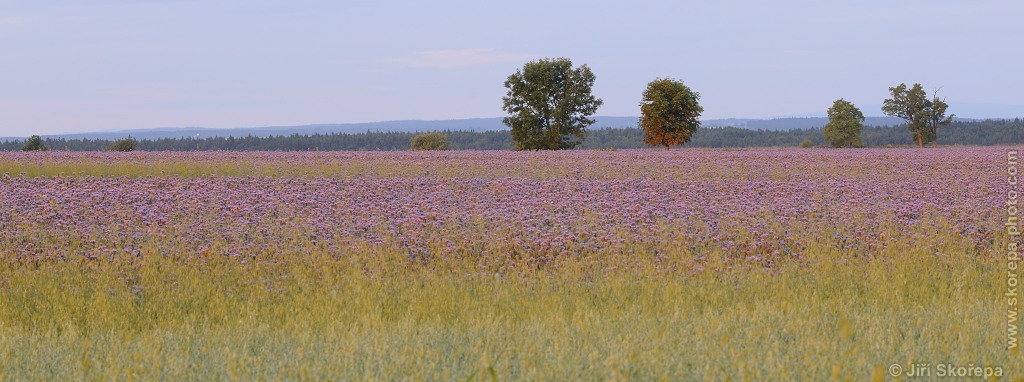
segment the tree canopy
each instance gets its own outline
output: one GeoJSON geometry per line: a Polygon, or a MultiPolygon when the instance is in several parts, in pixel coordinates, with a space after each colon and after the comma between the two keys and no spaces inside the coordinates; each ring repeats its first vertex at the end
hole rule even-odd
{"type": "Polygon", "coordinates": [[[47,149],[46,145],[43,143],[42,138],[38,135],[33,135],[27,139],[25,143],[21,148],[22,151],[46,151],[47,149]]]}
{"type": "Polygon", "coordinates": [[[644,93],[640,104],[641,110],[641,116],[639,120],[639,126],[644,132],[643,142],[650,146],[663,146],[666,151],[673,145],[685,144],[691,140],[692,136],[700,127],[699,116],[705,110],[699,104],[700,94],[693,91],[682,82],[668,78],[659,78],[649,83],[644,93]]]}
{"type": "Polygon", "coordinates": [[[937,145],[938,135],[938,129],[951,125],[955,116],[954,114],[947,116],[945,114],[948,108],[948,104],[945,103],[944,99],[939,98],[936,91],[932,99],[927,105],[927,113],[928,119],[926,123],[926,127],[932,139],[933,146],[937,145]]]}
{"type": "MultiPolygon", "coordinates": [[[[139,139],[137,150],[143,151],[401,151],[410,149],[410,141],[418,133],[397,131],[391,132],[368,131],[363,133],[331,133],[327,134],[224,137],[139,139]]],[[[808,139],[812,145],[825,145],[823,128],[798,128],[783,130],[754,130],[736,127],[712,127],[702,126],[684,147],[718,148],[735,147],[796,147],[808,139]]],[[[955,121],[944,131],[943,143],[949,145],[995,145],[1024,144],[1024,119],[1001,120],[955,121]]],[[[509,130],[493,131],[471,131],[443,130],[453,150],[508,150],[513,147],[509,130]]],[[[648,147],[643,142],[644,131],[637,128],[620,128],[603,127],[589,129],[587,140],[578,148],[587,149],[627,149],[648,147]]],[[[865,147],[905,146],[917,144],[906,131],[906,126],[865,126],[862,131],[862,140],[865,147]]],[[[43,144],[53,150],[70,151],[107,151],[115,140],[100,139],[48,137],[41,140],[43,144]]],[[[0,151],[19,151],[26,143],[28,139],[0,141],[0,151]]]]}
{"type": "Polygon", "coordinates": [[[887,115],[903,119],[907,124],[907,128],[911,131],[914,140],[918,143],[919,147],[924,147],[925,140],[928,140],[925,124],[926,119],[925,110],[927,99],[927,95],[920,84],[915,84],[909,90],[906,84],[902,83],[899,86],[889,88],[891,98],[885,99],[883,103],[882,111],[887,115]]]}
{"type": "Polygon", "coordinates": [[[110,147],[111,151],[128,152],[133,151],[138,147],[138,142],[134,138],[129,137],[125,138],[119,139],[113,143],[110,147]]]}
{"type": "Polygon", "coordinates": [[[923,147],[930,142],[936,146],[938,129],[948,126],[952,123],[954,115],[946,116],[948,105],[935,94],[930,100],[920,84],[915,83],[909,90],[905,84],[890,88],[891,98],[884,100],[882,109],[887,115],[904,119],[907,125],[919,147],[923,147]]]}
{"type": "Polygon", "coordinates": [[[447,137],[446,135],[440,132],[431,132],[427,133],[416,134],[411,140],[410,145],[411,149],[415,151],[450,150],[450,148],[447,137]]]}
{"type": "Polygon", "coordinates": [[[833,106],[827,110],[829,121],[823,128],[823,134],[828,145],[832,147],[859,147],[863,146],[861,134],[863,128],[862,124],[865,118],[861,111],[850,102],[843,99],[835,100],[833,106]]]}
{"type": "Polygon", "coordinates": [[[590,118],[603,103],[601,99],[596,98],[590,93],[596,77],[585,64],[575,69],[568,57],[555,59],[543,59],[526,63],[522,69],[509,76],[504,84],[508,91],[503,100],[503,109],[510,114],[503,119],[503,123],[511,128],[511,134],[516,150],[546,150],[569,149],[581,144],[586,137],[586,128],[595,122],[590,118]]]}

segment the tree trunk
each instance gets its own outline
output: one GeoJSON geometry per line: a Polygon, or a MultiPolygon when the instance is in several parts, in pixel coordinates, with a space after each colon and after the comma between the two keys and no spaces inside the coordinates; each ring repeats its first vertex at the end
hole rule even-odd
{"type": "Polygon", "coordinates": [[[923,133],[919,132],[917,135],[917,139],[919,144],[919,148],[924,148],[923,139],[923,133]]]}
{"type": "Polygon", "coordinates": [[[664,151],[669,151],[670,147],[668,144],[665,144],[664,147],[664,151]]]}

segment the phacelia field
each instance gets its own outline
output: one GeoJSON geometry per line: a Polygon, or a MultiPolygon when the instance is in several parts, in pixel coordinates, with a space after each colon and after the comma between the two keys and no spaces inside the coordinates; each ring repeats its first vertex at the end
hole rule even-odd
{"type": "Polygon", "coordinates": [[[809,150],[654,150],[527,152],[280,153],[1,153],[0,167],[0,375],[5,379],[527,379],[807,380],[893,378],[892,364],[911,369],[915,363],[971,365],[1003,378],[1022,374],[1021,354],[1011,346],[1014,308],[1005,295],[1016,268],[1007,250],[1017,238],[1006,233],[1017,147],[988,148],[809,150]]]}

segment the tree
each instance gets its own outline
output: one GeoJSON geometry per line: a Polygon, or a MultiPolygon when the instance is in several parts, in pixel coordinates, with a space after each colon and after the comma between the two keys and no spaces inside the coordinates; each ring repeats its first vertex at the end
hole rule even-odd
{"type": "Polygon", "coordinates": [[[42,141],[41,137],[38,135],[33,135],[27,139],[25,143],[20,150],[24,151],[45,151],[48,149],[42,141]]]}
{"type": "Polygon", "coordinates": [[[952,124],[955,114],[947,116],[945,114],[948,108],[948,104],[945,103],[944,99],[939,98],[936,90],[933,94],[933,100],[929,101],[927,105],[927,114],[928,118],[926,124],[927,129],[934,148],[937,146],[937,133],[939,128],[946,127],[952,124]]]}
{"type": "Polygon", "coordinates": [[[433,150],[449,150],[450,148],[447,136],[440,132],[432,132],[428,133],[423,133],[415,135],[411,140],[410,146],[412,150],[416,151],[433,150]]]}
{"type": "Polygon", "coordinates": [[[900,86],[889,88],[892,98],[884,100],[882,110],[886,115],[900,118],[906,121],[908,129],[912,132],[914,140],[918,141],[919,147],[923,148],[926,141],[932,139],[929,135],[929,129],[926,123],[930,117],[928,109],[929,102],[925,92],[920,84],[914,84],[912,88],[908,90],[906,85],[901,83],[900,86]]]}
{"type": "Polygon", "coordinates": [[[705,110],[698,103],[701,94],[693,91],[682,82],[668,78],[658,78],[648,84],[640,104],[641,110],[639,126],[644,132],[643,142],[650,146],[663,146],[665,150],[669,150],[670,146],[684,144],[690,141],[693,135],[700,127],[699,116],[705,110]]]}
{"type": "Polygon", "coordinates": [[[823,128],[823,134],[828,145],[832,147],[863,147],[861,135],[863,127],[862,123],[865,118],[861,111],[850,102],[843,99],[835,100],[833,106],[827,110],[829,121],[823,128]]]}
{"type": "Polygon", "coordinates": [[[596,122],[590,118],[603,103],[601,99],[596,98],[590,93],[596,77],[585,64],[574,70],[571,61],[567,58],[543,59],[526,63],[523,68],[507,78],[504,85],[508,90],[503,100],[503,110],[510,114],[503,119],[503,123],[511,128],[511,134],[516,150],[569,149],[581,144],[586,137],[586,127],[596,122]]]}
{"type": "Polygon", "coordinates": [[[112,144],[110,148],[112,151],[127,152],[134,151],[137,146],[137,141],[133,138],[129,137],[127,138],[119,139],[112,144]]]}

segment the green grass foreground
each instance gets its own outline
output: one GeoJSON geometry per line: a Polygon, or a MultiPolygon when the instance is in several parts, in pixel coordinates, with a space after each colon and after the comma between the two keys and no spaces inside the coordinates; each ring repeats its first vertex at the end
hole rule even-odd
{"type": "MultiPolygon", "coordinates": [[[[703,270],[682,276],[656,270],[651,264],[621,259],[623,267],[611,272],[612,265],[564,259],[543,270],[492,275],[451,268],[451,264],[409,264],[399,255],[389,258],[307,256],[303,262],[260,264],[213,258],[181,261],[156,255],[137,262],[75,262],[0,270],[0,376],[5,380],[248,380],[271,379],[351,380],[736,380],[881,380],[892,363],[942,362],[1003,367],[1004,376],[1021,376],[1020,353],[1006,351],[1003,290],[993,281],[1004,275],[1001,262],[965,257],[940,258],[921,252],[894,251],[874,260],[834,261],[834,254],[823,253],[804,264],[785,265],[776,272],[733,264],[726,259],[709,259],[703,270]]],[[[682,253],[661,261],[687,261],[682,253]]]]}
{"type": "Polygon", "coordinates": [[[0,380],[298,380],[587,381],[594,380],[871,381],[940,379],[939,364],[1001,371],[997,380],[1024,381],[1024,353],[1007,349],[1009,315],[1006,295],[1012,269],[1006,248],[1015,239],[1004,231],[1007,159],[1004,148],[927,150],[709,150],[525,153],[142,154],[13,153],[0,159],[0,329],[0,380]],[[677,202],[672,209],[716,212],[717,218],[649,219],[670,191],[688,192],[693,204],[677,202]],[[930,378],[893,378],[889,369],[895,364],[910,372],[916,364],[929,364],[930,378]],[[588,210],[575,212],[568,197],[598,193],[588,210]],[[575,231],[577,240],[550,246],[538,239],[575,231]],[[688,184],[693,187],[658,188],[666,184],[688,184]],[[371,181],[328,182],[327,178],[371,181]],[[670,190],[653,196],[645,189],[670,190]]]}

